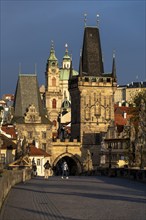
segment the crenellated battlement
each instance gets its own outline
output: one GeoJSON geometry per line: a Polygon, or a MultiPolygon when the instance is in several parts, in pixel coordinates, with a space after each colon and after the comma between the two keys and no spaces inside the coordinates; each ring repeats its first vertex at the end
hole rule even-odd
{"type": "Polygon", "coordinates": [[[102,76],[98,77],[92,76],[80,76],[78,77],[77,77],[71,80],[69,86],[71,88],[72,88],[78,85],[81,86],[95,86],[102,87],[100,86],[105,87],[110,87],[112,86],[117,87],[117,82],[115,82],[115,79],[113,77],[109,76],[102,76]]]}
{"type": "Polygon", "coordinates": [[[113,77],[107,76],[108,77],[104,76],[100,77],[90,76],[85,76],[83,77],[78,77],[78,81],[80,85],[81,82],[81,85],[85,85],[90,84],[88,85],[103,86],[109,86],[114,85],[112,84],[116,82],[114,81],[113,77]]]}

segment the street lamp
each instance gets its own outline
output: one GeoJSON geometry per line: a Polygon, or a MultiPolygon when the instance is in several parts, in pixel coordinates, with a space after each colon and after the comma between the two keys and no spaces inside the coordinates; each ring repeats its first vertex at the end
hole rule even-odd
{"type": "Polygon", "coordinates": [[[140,169],[143,169],[144,168],[143,163],[143,147],[141,143],[140,150],[140,169]]]}
{"type": "Polygon", "coordinates": [[[111,162],[112,156],[111,152],[112,154],[112,148],[111,143],[108,144],[109,156],[109,168],[113,167],[112,166],[111,162]]]}

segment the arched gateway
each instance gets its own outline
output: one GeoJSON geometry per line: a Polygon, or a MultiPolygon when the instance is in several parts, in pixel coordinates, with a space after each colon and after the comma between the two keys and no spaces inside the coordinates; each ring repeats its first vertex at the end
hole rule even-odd
{"type": "Polygon", "coordinates": [[[54,176],[55,175],[61,175],[62,171],[61,168],[63,161],[66,161],[68,165],[69,169],[69,175],[77,175],[81,173],[82,171],[82,167],[81,163],[78,158],[74,155],[70,153],[64,153],[60,155],[54,160],[54,161],[52,165],[53,165],[54,176]]]}

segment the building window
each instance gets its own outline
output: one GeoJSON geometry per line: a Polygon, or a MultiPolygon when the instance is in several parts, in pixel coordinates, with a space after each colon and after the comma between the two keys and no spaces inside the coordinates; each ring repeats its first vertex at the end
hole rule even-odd
{"type": "Polygon", "coordinates": [[[56,78],[54,76],[52,79],[52,86],[56,86],[56,78]]]}
{"type": "Polygon", "coordinates": [[[57,124],[56,120],[53,120],[53,126],[57,127],[56,126],[57,124]]]}
{"type": "Polygon", "coordinates": [[[56,99],[53,99],[52,102],[52,108],[55,108],[56,110],[56,99]]]}
{"type": "Polygon", "coordinates": [[[42,143],[42,148],[45,152],[46,150],[46,143],[42,143]]]}
{"type": "Polygon", "coordinates": [[[45,139],[46,139],[46,132],[42,132],[42,138],[45,139]]]}
{"type": "Polygon", "coordinates": [[[6,160],[5,155],[5,154],[0,154],[0,163],[5,164],[5,158],[6,160]]]}
{"type": "Polygon", "coordinates": [[[32,131],[28,131],[28,139],[32,139],[33,137],[33,132],[32,131]]]}
{"type": "Polygon", "coordinates": [[[37,166],[38,166],[42,165],[40,163],[40,159],[37,159],[37,166]]]}

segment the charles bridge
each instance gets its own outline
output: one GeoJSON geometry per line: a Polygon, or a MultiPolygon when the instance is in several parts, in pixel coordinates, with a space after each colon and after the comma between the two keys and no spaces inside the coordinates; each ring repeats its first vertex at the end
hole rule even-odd
{"type": "Polygon", "coordinates": [[[60,176],[52,176],[46,180],[42,177],[31,177],[31,169],[22,169],[20,170],[7,170],[2,173],[0,179],[0,203],[1,209],[0,216],[0,220],[61,220],[140,220],[145,220],[146,214],[146,170],[122,169],[103,169],[89,175],[89,173],[79,176],[70,176],[69,179],[61,179],[60,176]]]}

